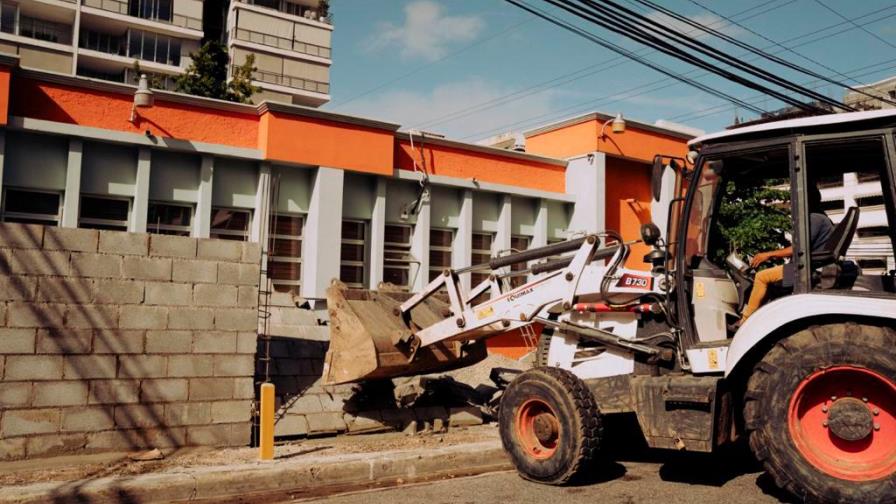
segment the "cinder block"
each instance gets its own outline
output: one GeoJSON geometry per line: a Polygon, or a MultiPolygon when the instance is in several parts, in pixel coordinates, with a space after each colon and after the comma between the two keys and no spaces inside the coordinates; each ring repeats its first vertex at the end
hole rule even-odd
{"type": "Polygon", "coordinates": [[[145,283],[145,304],[150,305],[161,305],[190,306],[193,302],[193,285],[191,284],[166,282],[162,283],[152,282],[145,283]]]}
{"type": "Polygon", "coordinates": [[[164,425],[164,407],[160,404],[130,404],[130,405],[115,406],[113,416],[116,427],[123,428],[137,428],[154,427],[164,425]]]}
{"type": "Polygon", "coordinates": [[[242,244],[243,248],[241,262],[253,264],[257,265],[260,264],[261,252],[261,247],[259,243],[251,242],[243,242],[242,244]]]}
{"type": "Polygon", "coordinates": [[[193,303],[198,306],[234,306],[237,304],[238,292],[237,286],[212,284],[196,284],[193,290],[193,303]]]}
{"type": "Polygon", "coordinates": [[[234,399],[251,399],[255,398],[254,378],[235,378],[234,399]]]}
{"type": "Polygon", "coordinates": [[[122,276],[127,279],[144,280],[169,281],[172,279],[172,260],[167,258],[131,256],[125,256],[122,260],[122,276]]]}
{"type": "Polygon", "coordinates": [[[71,274],[75,277],[102,278],[120,278],[122,259],[118,256],[94,253],[84,253],[74,252],[71,258],[71,274]]]}
{"type": "Polygon", "coordinates": [[[27,449],[28,457],[33,458],[75,453],[83,450],[87,442],[86,435],[82,434],[49,434],[51,435],[32,436],[28,438],[27,445],[27,449]]]}
{"type": "Polygon", "coordinates": [[[345,407],[345,398],[335,394],[324,393],[318,395],[322,408],[323,412],[343,412],[345,407]]]}
{"type": "Polygon", "coordinates": [[[133,255],[147,255],[149,247],[149,235],[144,233],[135,233],[116,231],[100,231],[98,251],[110,254],[133,255]]]}
{"type": "Polygon", "coordinates": [[[37,295],[37,301],[42,302],[82,303],[90,303],[92,299],[93,291],[92,281],[88,279],[68,277],[41,277],[38,284],[37,295]]]}
{"type": "Polygon", "coordinates": [[[99,232],[96,230],[54,227],[47,226],[44,231],[43,250],[56,250],[90,252],[96,252],[98,248],[98,238],[99,232]]]}
{"type": "Polygon", "coordinates": [[[0,439],[0,461],[6,461],[22,459],[26,457],[26,450],[27,438],[21,437],[23,438],[0,439]]]}
{"type": "Polygon", "coordinates": [[[0,354],[33,354],[35,351],[35,338],[36,330],[31,328],[25,329],[0,329],[0,354]]]}
{"type": "Polygon", "coordinates": [[[64,356],[64,377],[69,380],[98,379],[106,378],[108,379],[115,378],[117,373],[117,361],[115,356],[107,355],[86,355],[64,356]]]}
{"type": "Polygon", "coordinates": [[[203,331],[199,332],[195,332],[193,338],[193,353],[223,353],[232,354],[237,352],[237,333],[225,331],[203,331]]]}
{"type": "MultiPolygon", "coordinates": [[[[301,396],[289,398],[288,409],[290,414],[306,414],[319,413],[324,412],[318,396],[311,394],[306,394],[301,396]]],[[[276,390],[279,396],[283,392],[287,392],[284,390],[276,390]]]]}
{"type": "Polygon", "coordinates": [[[195,258],[197,254],[197,244],[198,240],[194,238],[171,235],[153,234],[150,237],[150,245],[149,252],[150,256],[189,258],[195,258]]]}
{"type": "Polygon", "coordinates": [[[85,381],[73,381],[51,382],[40,382],[34,384],[34,395],[32,404],[37,407],[60,406],[75,406],[86,405],[88,393],[88,383],[85,381]]]}
{"type": "Polygon", "coordinates": [[[96,407],[84,407],[82,408],[67,408],[62,410],[62,419],[61,430],[64,432],[95,432],[110,429],[114,427],[113,415],[114,411],[112,408],[96,407]]]}
{"type": "Polygon", "coordinates": [[[118,376],[121,378],[159,378],[167,376],[167,357],[158,355],[124,355],[119,357],[119,365],[118,376]]]}
{"type": "Polygon", "coordinates": [[[65,310],[66,306],[62,304],[51,303],[10,302],[7,306],[7,325],[11,327],[64,327],[65,310]]]}
{"type": "Polygon", "coordinates": [[[138,402],[139,396],[139,381],[135,380],[101,380],[101,381],[91,381],[88,402],[91,404],[125,404],[138,402]]]}
{"type": "Polygon", "coordinates": [[[11,223],[0,223],[0,247],[9,248],[41,248],[43,240],[44,225],[11,223]]]}
{"type": "Polygon", "coordinates": [[[63,366],[63,360],[62,356],[43,356],[13,355],[6,357],[5,373],[4,378],[7,381],[34,380],[57,380],[62,378],[63,366]]]}
{"type": "Polygon", "coordinates": [[[198,257],[201,259],[207,259],[221,261],[239,262],[242,255],[242,242],[227,240],[205,239],[200,239],[198,242],[198,257]]]}
{"type": "Polygon", "coordinates": [[[221,425],[203,426],[187,427],[187,443],[191,446],[229,446],[231,443],[231,432],[230,425],[223,424],[221,425]]]}
{"type": "Polygon", "coordinates": [[[205,330],[214,328],[214,310],[207,308],[170,307],[168,310],[169,317],[168,322],[168,329],[205,330]]]}
{"type": "Polygon", "coordinates": [[[168,324],[168,309],[163,307],[135,305],[129,305],[120,307],[119,327],[123,329],[165,329],[168,324]]]}
{"type": "Polygon", "coordinates": [[[218,263],[218,283],[222,284],[237,285],[257,286],[259,281],[259,267],[254,264],[226,263],[218,263]]]}
{"type": "Polygon", "coordinates": [[[217,262],[205,260],[173,260],[173,271],[172,280],[176,282],[197,283],[216,283],[217,279],[217,262]]]}
{"type": "Polygon", "coordinates": [[[395,429],[383,423],[379,411],[366,411],[360,412],[356,415],[344,414],[343,419],[346,424],[348,434],[363,434],[368,433],[387,432],[395,429]]]}
{"type": "Polygon", "coordinates": [[[89,329],[55,329],[37,329],[37,339],[36,352],[40,354],[85,354],[91,352],[93,335],[93,331],[89,329]]]}
{"type": "Polygon", "coordinates": [[[211,407],[212,423],[228,423],[249,422],[252,414],[251,401],[245,400],[239,400],[235,401],[224,401],[212,402],[211,407]]]}
{"type": "Polygon", "coordinates": [[[226,378],[197,378],[190,379],[189,390],[189,397],[190,401],[201,400],[223,400],[232,398],[234,391],[234,380],[226,378]]]}
{"type": "Polygon", "coordinates": [[[229,309],[216,309],[214,324],[216,329],[235,331],[243,331],[256,330],[258,325],[258,313],[256,310],[240,308],[231,308],[229,309]]]}
{"type": "Polygon", "coordinates": [[[258,288],[253,286],[239,286],[237,306],[244,308],[249,308],[256,309],[258,305],[258,288]]]}
{"type": "Polygon", "coordinates": [[[31,402],[32,386],[32,382],[0,382],[0,409],[5,409],[28,406],[31,402]]]}
{"type": "Polygon", "coordinates": [[[202,425],[211,423],[211,403],[205,402],[190,402],[188,403],[179,403],[169,404],[165,406],[165,424],[169,426],[196,425],[202,425]]]}
{"type": "Polygon", "coordinates": [[[139,330],[105,329],[94,331],[94,353],[99,354],[123,354],[144,353],[144,331],[139,330]]]}
{"type": "Polygon", "coordinates": [[[271,324],[268,333],[272,336],[286,337],[312,341],[329,341],[329,327],[325,326],[295,326],[289,325],[271,324]]]}
{"type": "Polygon", "coordinates": [[[69,273],[69,252],[23,249],[14,249],[12,250],[0,250],[0,271],[15,274],[46,275],[56,275],[63,276],[69,273]]]}
{"type": "Polygon", "coordinates": [[[87,443],[85,447],[87,450],[96,451],[100,450],[105,451],[128,451],[140,448],[146,447],[146,442],[140,431],[139,436],[136,431],[125,430],[110,430],[94,433],[87,433],[87,443]]]}
{"type": "Polygon", "coordinates": [[[173,355],[169,357],[168,372],[168,377],[205,377],[213,375],[213,358],[209,355],[173,355]]]}
{"type": "Polygon", "coordinates": [[[307,435],[309,431],[308,427],[308,423],[304,415],[283,415],[275,420],[275,428],[274,433],[275,437],[296,436],[302,436],[307,435]]]}
{"type": "Polygon", "coordinates": [[[256,332],[242,332],[237,334],[237,344],[236,353],[255,354],[257,350],[258,336],[256,332]]]}
{"type": "Polygon", "coordinates": [[[93,289],[93,302],[97,304],[138,304],[143,302],[144,296],[144,285],[142,281],[126,280],[99,279],[94,282],[93,289]]]}
{"type": "Polygon", "coordinates": [[[77,328],[94,328],[99,329],[116,328],[118,325],[118,306],[112,305],[67,305],[66,314],[66,327],[77,328]]]}
{"type": "Polygon", "coordinates": [[[189,331],[183,331],[168,330],[164,331],[147,331],[146,338],[146,353],[173,354],[191,353],[193,334],[189,331]]]}
{"type": "Polygon", "coordinates": [[[60,425],[60,409],[29,409],[27,410],[12,410],[4,412],[2,420],[0,423],[0,436],[5,437],[28,435],[57,432],[60,425]]]}
{"type": "Polygon", "coordinates": [[[449,413],[449,427],[455,427],[479,425],[483,423],[482,412],[478,407],[470,406],[450,408],[449,413]]]}
{"type": "Polygon", "coordinates": [[[230,376],[234,377],[249,376],[254,375],[255,361],[254,355],[214,355],[214,376],[230,376]]]}
{"type": "Polygon", "coordinates": [[[37,287],[37,278],[33,277],[19,276],[0,276],[0,301],[32,301],[35,299],[37,287]]]}
{"type": "Polygon", "coordinates": [[[185,379],[163,379],[159,380],[142,380],[140,398],[141,403],[166,402],[185,401],[188,397],[188,381],[185,379]]]}
{"type": "Polygon", "coordinates": [[[338,433],[347,431],[347,427],[343,417],[342,413],[334,413],[318,413],[305,415],[309,428],[309,434],[314,435],[338,433]]]}

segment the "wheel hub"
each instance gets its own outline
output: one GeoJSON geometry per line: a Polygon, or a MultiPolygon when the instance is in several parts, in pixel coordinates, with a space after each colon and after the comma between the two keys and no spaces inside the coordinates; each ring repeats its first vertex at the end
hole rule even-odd
{"type": "Polygon", "coordinates": [[[858,441],[864,439],[870,435],[874,425],[872,413],[865,403],[857,398],[847,397],[835,400],[829,409],[828,426],[832,434],[845,441],[858,441]]]}
{"type": "Polygon", "coordinates": [[[549,413],[543,413],[536,416],[534,420],[534,433],[538,440],[543,444],[551,443],[557,439],[558,431],[558,425],[555,417],[549,413]]]}

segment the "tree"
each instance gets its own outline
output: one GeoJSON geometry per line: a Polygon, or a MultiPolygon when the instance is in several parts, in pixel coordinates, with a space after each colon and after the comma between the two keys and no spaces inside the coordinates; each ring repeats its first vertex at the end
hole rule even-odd
{"type": "Polygon", "coordinates": [[[784,234],[793,227],[789,210],[789,192],[774,187],[787,182],[784,180],[772,181],[758,177],[740,177],[726,183],[718,213],[718,223],[715,231],[719,235],[712,237],[711,256],[716,264],[724,264],[724,258],[733,250],[737,250],[741,255],[753,255],[758,252],[784,248],[790,244],[784,234]]]}
{"type": "Polygon", "coordinates": [[[176,91],[199,96],[245,103],[250,102],[252,95],[259,90],[251,84],[252,73],[256,70],[254,66],[254,56],[247,57],[243,65],[235,68],[233,79],[229,83],[227,77],[227,71],[229,60],[227,49],[224,45],[216,41],[208,41],[195,53],[190,54],[192,61],[185,73],[177,78],[176,85],[176,91]]]}

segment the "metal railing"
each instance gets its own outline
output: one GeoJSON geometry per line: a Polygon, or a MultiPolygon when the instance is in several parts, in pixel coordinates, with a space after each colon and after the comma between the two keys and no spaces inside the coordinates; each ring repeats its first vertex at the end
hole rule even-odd
{"type": "Polygon", "coordinates": [[[170,18],[156,15],[141,15],[140,8],[133,8],[131,2],[120,0],[81,0],[82,4],[86,6],[133,17],[169,24],[179,27],[202,31],[202,19],[171,13],[170,18]]]}
{"type": "Polygon", "coordinates": [[[317,9],[286,1],[278,0],[237,0],[238,2],[256,6],[272,10],[302,18],[331,24],[329,18],[320,19],[317,9]]]}
{"type": "Polygon", "coordinates": [[[280,85],[291,88],[320,93],[329,94],[329,84],[327,83],[265,71],[257,70],[253,74],[253,79],[257,81],[271,84],[280,85]]]}
{"type": "Polygon", "coordinates": [[[240,40],[259,44],[267,46],[329,59],[331,56],[331,49],[329,48],[295,40],[288,38],[255,31],[243,28],[233,28],[229,33],[229,38],[235,40],[240,40]]]}

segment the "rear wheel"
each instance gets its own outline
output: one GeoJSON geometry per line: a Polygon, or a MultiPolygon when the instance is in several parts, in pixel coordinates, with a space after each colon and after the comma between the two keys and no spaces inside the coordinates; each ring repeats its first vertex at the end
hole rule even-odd
{"type": "Polygon", "coordinates": [[[778,485],[805,500],[816,502],[896,502],[896,356],[893,351],[896,335],[891,328],[848,323],[813,327],[799,332],[777,343],[756,367],[749,380],[745,402],[745,418],[752,450],[778,485]]]}
{"type": "Polygon", "coordinates": [[[602,429],[601,419],[592,393],[581,380],[568,371],[556,368],[540,367],[521,373],[506,389],[502,398],[499,417],[499,425],[502,442],[516,468],[523,477],[538,482],[558,485],[566,483],[589,470],[596,455],[601,441],[602,429]]]}

